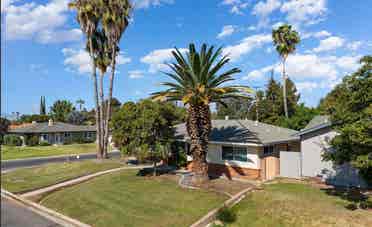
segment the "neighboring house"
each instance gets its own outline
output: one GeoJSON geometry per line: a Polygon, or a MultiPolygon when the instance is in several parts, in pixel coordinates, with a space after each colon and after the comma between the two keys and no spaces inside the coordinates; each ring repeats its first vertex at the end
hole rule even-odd
{"type": "Polygon", "coordinates": [[[95,126],[76,125],[59,122],[53,122],[53,120],[49,120],[49,122],[44,122],[40,123],[34,122],[18,126],[11,126],[9,130],[8,129],[8,134],[12,134],[19,135],[23,141],[23,145],[25,145],[25,137],[36,136],[39,138],[39,142],[45,141],[51,144],[58,144],[69,143],[75,141],[81,140],[88,141],[95,141],[96,137],[96,130],[95,126]]]}
{"type": "Polygon", "coordinates": [[[325,181],[331,184],[345,186],[359,186],[363,187],[367,185],[358,174],[358,171],[350,166],[348,163],[341,166],[336,166],[330,161],[322,161],[322,154],[325,152],[332,152],[332,148],[329,143],[337,134],[332,128],[331,122],[328,116],[315,116],[305,128],[295,135],[301,137],[301,155],[300,162],[301,170],[300,175],[303,177],[320,177],[325,181]]]}
{"type": "MultiPolygon", "coordinates": [[[[210,175],[223,176],[230,178],[235,178],[237,177],[251,179],[271,179],[280,174],[280,155],[282,151],[300,154],[300,138],[292,135],[298,131],[249,120],[212,120],[212,128],[208,147],[207,158],[209,173],[210,175]]],[[[175,126],[177,135],[180,139],[185,142],[187,152],[189,152],[189,139],[185,124],[180,124],[175,126]]]]}

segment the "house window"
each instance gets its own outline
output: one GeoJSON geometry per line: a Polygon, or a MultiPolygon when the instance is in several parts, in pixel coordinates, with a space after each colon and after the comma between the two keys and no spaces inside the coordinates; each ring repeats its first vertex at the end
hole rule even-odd
{"type": "Polygon", "coordinates": [[[70,137],[70,133],[69,132],[65,132],[64,135],[64,137],[70,137]]]}
{"type": "Polygon", "coordinates": [[[41,136],[43,141],[47,141],[48,139],[48,134],[42,134],[41,136]]]}
{"type": "Polygon", "coordinates": [[[222,149],[222,159],[225,160],[233,160],[243,162],[247,162],[247,151],[245,147],[239,147],[227,146],[223,146],[222,149]]]}
{"type": "Polygon", "coordinates": [[[265,155],[269,155],[273,153],[274,151],[274,146],[265,146],[264,149],[264,153],[265,155]]]}
{"type": "Polygon", "coordinates": [[[92,132],[85,132],[85,137],[88,138],[92,138],[92,132]]]}

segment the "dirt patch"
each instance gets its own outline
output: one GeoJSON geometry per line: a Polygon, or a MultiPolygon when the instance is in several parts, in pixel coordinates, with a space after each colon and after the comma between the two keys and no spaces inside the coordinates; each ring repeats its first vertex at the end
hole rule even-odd
{"type": "Polygon", "coordinates": [[[201,186],[201,188],[208,190],[216,191],[217,192],[230,195],[230,196],[235,194],[249,187],[255,187],[255,185],[251,184],[252,183],[238,181],[225,179],[221,178],[215,178],[217,179],[212,179],[207,183],[201,186]]]}

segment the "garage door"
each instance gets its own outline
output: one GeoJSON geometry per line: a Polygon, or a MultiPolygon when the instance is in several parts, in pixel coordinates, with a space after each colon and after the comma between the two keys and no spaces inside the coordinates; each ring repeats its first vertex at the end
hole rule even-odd
{"type": "Polygon", "coordinates": [[[300,176],[300,152],[284,151],[280,151],[280,176],[284,177],[293,178],[299,178],[300,176]]]}

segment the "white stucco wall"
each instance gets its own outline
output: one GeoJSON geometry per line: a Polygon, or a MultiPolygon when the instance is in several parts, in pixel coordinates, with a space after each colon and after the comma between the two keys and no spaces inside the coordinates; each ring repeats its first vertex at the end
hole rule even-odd
{"type": "Polygon", "coordinates": [[[257,147],[248,146],[244,146],[247,148],[247,162],[233,161],[222,160],[222,145],[218,144],[208,144],[207,162],[210,163],[226,165],[242,167],[243,168],[260,169],[260,160],[257,151],[257,147]]]}
{"type": "Polygon", "coordinates": [[[332,167],[333,166],[332,162],[328,161],[322,161],[322,155],[324,151],[323,147],[330,148],[329,144],[326,142],[331,140],[336,134],[336,132],[329,130],[320,130],[318,132],[304,136],[301,141],[302,163],[302,176],[309,176],[313,177],[318,175],[322,175],[322,171],[329,171],[333,172],[334,171],[332,167]]]}

